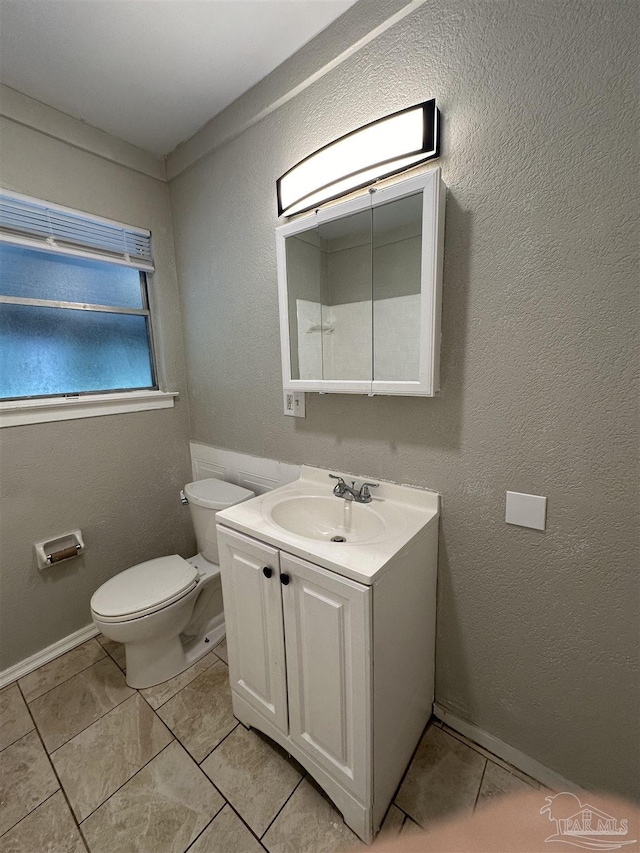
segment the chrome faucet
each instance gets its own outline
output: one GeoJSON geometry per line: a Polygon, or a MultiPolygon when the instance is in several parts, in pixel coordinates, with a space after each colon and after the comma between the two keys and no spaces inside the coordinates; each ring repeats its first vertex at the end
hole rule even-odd
{"type": "Polygon", "coordinates": [[[346,500],[362,503],[370,503],[372,499],[369,489],[377,487],[380,484],[366,482],[361,485],[359,491],[356,491],[354,480],[350,487],[341,476],[329,474],[329,477],[338,480],[338,482],[333,489],[333,494],[338,497],[342,497],[346,500]]]}

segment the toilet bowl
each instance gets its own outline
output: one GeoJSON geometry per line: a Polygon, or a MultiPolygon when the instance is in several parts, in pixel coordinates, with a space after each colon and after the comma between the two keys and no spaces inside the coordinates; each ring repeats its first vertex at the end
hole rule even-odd
{"type": "Polygon", "coordinates": [[[206,479],[187,484],[184,491],[190,507],[199,553],[187,561],[178,555],[156,558],[134,566],[116,575],[96,590],[91,600],[91,612],[94,623],[106,637],[125,645],[127,685],[137,688],[150,687],[172,678],[193,664],[225,637],[215,519],[215,512],[255,496],[251,491],[219,479],[206,479]]]}

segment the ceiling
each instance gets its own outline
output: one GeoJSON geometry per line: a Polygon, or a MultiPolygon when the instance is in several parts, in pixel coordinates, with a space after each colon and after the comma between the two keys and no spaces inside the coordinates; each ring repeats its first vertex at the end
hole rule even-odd
{"type": "Polygon", "coordinates": [[[348,9],[357,0],[0,0],[0,82],[85,122],[158,155],[166,155],[348,9]]]}

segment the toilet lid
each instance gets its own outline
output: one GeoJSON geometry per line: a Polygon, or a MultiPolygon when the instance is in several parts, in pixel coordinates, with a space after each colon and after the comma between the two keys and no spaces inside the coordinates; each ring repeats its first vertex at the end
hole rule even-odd
{"type": "Polygon", "coordinates": [[[135,615],[167,605],[183,596],[198,583],[198,570],[177,554],[147,561],[121,572],[101,586],[94,594],[91,600],[91,608],[97,615],[111,618],[135,615]]]}
{"type": "Polygon", "coordinates": [[[237,504],[255,496],[255,492],[229,482],[215,478],[207,478],[189,483],[184,486],[184,491],[188,500],[197,505],[210,509],[221,510],[237,504]]]}

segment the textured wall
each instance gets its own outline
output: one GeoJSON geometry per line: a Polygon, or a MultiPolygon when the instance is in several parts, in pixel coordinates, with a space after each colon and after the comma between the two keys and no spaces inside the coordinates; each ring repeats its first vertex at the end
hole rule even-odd
{"type": "Polygon", "coordinates": [[[634,494],[636,445],[631,347],[635,335],[636,269],[632,252],[637,206],[631,186],[637,173],[632,117],[637,40],[637,2],[431,0],[272,114],[171,181],[171,194],[190,386],[192,437],[198,441],[298,463],[308,463],[431,486],[444,494],[440,549],[437,671],[437,702],[581,784],[637,795],[637,590],[634,577],[637,548],[634,494]],[[433,399],[308,394],[306,420],[283,418],[275,261],[276,177],[312,150],[366,121],[436,95],[444,117],[442,171],[448,188],[443,309],[442,392],[433,399]],[[550,496],[547,533],[505,525],[504,501],[506,488],[550,496]]]}
{"type": "Polygon", "coordinates": [[[111,576],[137,562],[170,553],[194,554],[195,546],[188,511],[178,502],[178,490],[190,477],[188,408],[167,185],[10,121],[3,121],[0,166],[0,186],[152,230],[157,272],[151,280],[161,367],[167,389],[183,392],[172,409],[0,429],[0,671],[91,622],[89,600],[94,590],[111,576]],[[77,559],[39,573],[32,543],[80,526],[85,537],[86,553],[77,559]]]}

